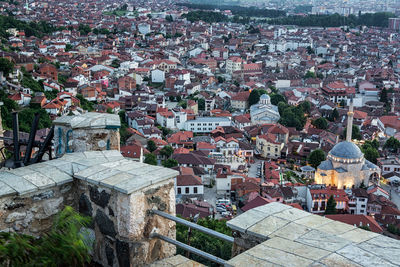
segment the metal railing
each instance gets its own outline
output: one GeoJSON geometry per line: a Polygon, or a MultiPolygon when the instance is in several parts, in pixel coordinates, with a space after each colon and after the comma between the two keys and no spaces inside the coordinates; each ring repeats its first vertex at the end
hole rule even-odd
{"type": "MultiPolygon", "coordinates": [[[[152,213],[168,219],[180,224],[184,225],[215,237],[228,242],[233,243],[235,238],[229,236],[207,228],[197,224],[188,221],[158,210],[152,210],[152,213]]],[[[149,236],[153,238],[158,238],[164,241],[175,245],[189,252],[197,255],[226,267],[231,266],[225,260],[203,251],[186,244],[170,238],[157,233],[153,233],[149,236]]]]}

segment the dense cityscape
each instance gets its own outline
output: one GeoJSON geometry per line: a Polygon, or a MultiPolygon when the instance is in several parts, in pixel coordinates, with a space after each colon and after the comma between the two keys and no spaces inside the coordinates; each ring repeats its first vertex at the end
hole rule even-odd
{"type": "Polygon", "coordinates": [[[49,247],[58,248],[53,242],[57,234],[71,232],[69,242],[81,245],[72,252],[47,250],[63,256],[40,260],[52,266],[156,266],[306,266],[398,266],[400,231],[400,36],[400,0],[304,1],[217,1],[141,0],[121,1],[107,0],[71,1],[2,0],[0,4],[0,86],[1,115],[0,148],[2,162],[0,174],[0,230],[8,233],[0,236],[0,261],[7,266],[30,266],[49,247]],[[156,236],[177,246],[177,258],[173,258],[168,246],[154,241],[155,229],[162,229],[166,223],[149,223],[140,231],[149,244],[135,247],[131,233],[123,238],[123,223],[131,222],[127,228],[135,232],[151,211],[133,208],[125,214],[117,203],[131,203],[117,194],[134,194],[127,189],[127,171],[152,189],[140,189],[147,198],[143,205],[167,213],[226,235],[225,241],[218,240],[218,234],[208,238],[205,230],[174,224],[172,238],[206,252],[206,256],[156,236]],[[52,231],[30,245],[44,250],[29,250],[18,242],[19,253],[12,241],[19,234],[41,235],[42,227],[52,231]],[[171,192],[163,195],[152,187],[162,174],[173,182],[171,192]],[[303,240],[314,227],[325,233],[308,238],[310,242],[339,244],[339,239],[347,244],[332,250],[303,240]],[[86,248],[80,237],[82,224],[93,230],[94,248],[86,248]],[[70,217],[80,222],[73,229],[72,222],[51,227],[53,216],[70,217]],[[44,178],[32,177],[32,171],[61,187],[48,193],[44,178]],[[52,176],[57,176],[76,181],[68,190],[52,176]],[[27,190],[9,174],[31,182],[37,188],[27,190]],[[351,226],[362,231],[347,237],[344,229],[351,226]],[[310,249],[320,256],[304,256],[299,249],[310,249]],[[260,257],[252,253],[254,247],[264,246],[260,257]],[[332,228],[320,230],[318,224],[332,223],[332,228]],[[90,225],[81,215],[93,217],[96,222],[90,225]],[[294,221],[297,226],[284,230],[284,226],[294,221]],[[160,201],[168,196],[168,205],[160,201]],[[46,172],[35,164],[49,168],[46,172]],[[227,243],[234,236],[234,244],[227,243]]]}

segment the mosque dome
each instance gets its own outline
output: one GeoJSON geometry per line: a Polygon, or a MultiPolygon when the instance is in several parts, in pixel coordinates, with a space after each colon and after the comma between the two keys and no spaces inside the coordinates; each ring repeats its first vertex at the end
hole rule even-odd
{"type": "Polygon", "coordinates": [[[350,160],[361,161],[364,155],[363,154],[359,147],[355,144],[351,142],[345,141],[344,141],[335,145],[329,153],[327,156],[336,161],[340,161],[342,159],[350,160]]]}

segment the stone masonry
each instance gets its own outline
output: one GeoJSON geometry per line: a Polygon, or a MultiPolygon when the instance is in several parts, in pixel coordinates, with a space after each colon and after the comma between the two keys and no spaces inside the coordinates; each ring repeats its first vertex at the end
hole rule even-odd
{"type": "Polygon", "coordinates": [[[171,238],[175,238],[175,223],[158,216],[151,216],[150,209],[158,209],[175,215],[175,208],[174,179],[179,173],[171,169],[139,163],[123,158],[119,151],[92,151],[69,153],[60,158],[12,170],[0,171],[0,230],[24,233],[38,236],[46,232],[52,224],[54,216],[66,205],[70,205],[83,214],[93,218],[92,223],[89,228],[83,229],[86,236],[93,241],[93,259],[104,266],[142,266],[175,254],[175,247],[165,242],[155,239],[150,239],[149,234],[154,231],[171,238]]]}

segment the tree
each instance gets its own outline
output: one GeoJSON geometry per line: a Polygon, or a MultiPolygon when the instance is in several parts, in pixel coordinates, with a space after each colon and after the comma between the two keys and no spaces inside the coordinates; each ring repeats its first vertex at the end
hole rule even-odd
{"type": "MultiPolygon", "coordinates": [[[[207,234],[192,229],[191,236],[191,246],[218,257],[227,260],[231,258],[232,244],[207,234]]],[[[208,218],[202,218],[198,220],[197,224],[232,237],[232,231],[226,224],[226,220],[220,220],[208,218]]],[[[185,243],[187,242],[188,231],[188,227],[181,224],[176,224],[176,240],[185,243]]],[[[208,266],[216,267],[219,266],[218,264],[208,261],[201,257],[191,253],[190,255],[190,259],[208,266]]],[[[177,248],[177,254],[186,256],[186,251],[180,248],[177,248]]]]}
{"type": "Polygon", "coordinates": [[[337,120],[339,118],[339,114],[336,108],[334,108],[328,117],[328,120],[333,122],[337,120]]]}
{"type": "Polygon", "coordinates": [[[173,22],[173,18],[172,15],[167,15],[165,19],[167,20],[165,21],[172,22],[173,22]]]}
{"type": "Polygon", "coordinates": [[[317,119],[312,122],[312,123],[316,128],[320,129],[324,129],[324,130],[328,128],[328,122],[325,118],[321,117],[317,119]]]}
{"type": "Polygon", "coordinates": [[[278,105],[279,102],[283,102],[286,103],[286,99],[283,95],[275,93],[274,93],[270,95],[271,103],[271,104],[276,105],[278,105]]]}
{"type": "Polygon", "coordinates": [[[333,199],[333,195],[331,195],[327,202],[327,205],[325,210],[325,214],[327,215],[331,214],[335,214],[337,213],[336,206],[336,202],[334,198],[333,199]]]}
{"type": "Polygon", "coordinates": [[[80,24],[78,28],[78,32],[79,31],[81,35],[86,35],[91,32],[91,29],[89,25],[84,24],[80,24]]]}
{"type": "Polygon", "coordinates": [[[249,105],[250,106],[258,103],[260,99],[260,94],[258,90],[252,90],[250,94],[248,99],[249,105]]]}
{"type": "Polygon", "coordinates": [[[118,59],[114,59],[111,64],[110,66],[114,68],[119,68],[120,66],[120,61],[118,59]]]}
{"type": "Polygon", "coordinates": [[[82,216],[71,207],[67,206],[57,216],[50,231],[46,234],[39,238],[22,234],[10,232],[0,232],[0,261],[7,266],[59,266],[63,267],[70,266],[85,266],[89,264],[91,258],[89,253],[91,245],[84,237],[81,231],[82,227],[86,227],[90,224],[91,218],[82,216]]]}
{"type": "Polygon", "coordinates": [[[320,165],[320,163],[326,159],[326,156],[323,150],[319,149],[315,149],[317,150],[312,151],[309,156],[308,159],[308,163],[312,165],[315,169],[316,168],[320,165]]]}
{"type": "Polygon", "coordinates": [[[150,154],[146,154],[145,157],[144,163],[152,165],[157,165],[157,160],[155,155],[151,153],[150,154]]]}
{"type": "Polygon", "coordinates": [[[383,88],[381,92],[380,93],[380,97],[379,101],[385,103],[385,104],[388,103],[388,97],[386,88],[383,88]]]}
{"type": "Polygon", "coordinates": [[[315,73],[316,72],[309,71],[305,74],[304,78],[306,79],[311,78],[316,78],[317,77],[315,73]]]}
{"type": "Polygon", "coordinates": [[[392,152],[397,152],[397,151],[400,147],[400,141],[397,139],[393,137],[391,137],[385,142],[384,147],[385,148],[389,149],[392,152]]]}
{"type": "Polygon", "coordinates": [[[201,99],[198,99],[198,108],[199,110],[203,110],[204,112],[205,108],[205,101],[202,97],[201,99]]]}
{"type": "Polygon", "coordinates": [[[366,159],[371,162],[375,164],[377,163],[377,158],[379,157],[379,153],[376,149],[369,145],[366,146],[364,145],[363,144],[362,151],[364,154],[365,159],[366,159]]]}
{"type": "MultiPolygon", "coordinates": [[[[354,125],[352,127],[352,139],[362,140],[362,136],[360,132],[360,128],[359,130],[358,126],[354,125]]],[[[345,140],[347,136],[347,127],[345,127],[345,128],[342,135],[345,140]]]]}
{"type": "Polygon", "coordinates": [[[304,102],[300,103],[300,105],[299,105],[305,113],[310,113],[311,109],[311,105],[310,102],[306,101],[302,101],[304,102]]]}
{"type": "Polygon", "coordinates": [[[168,145],[166,146],[164,146],[160,151],[160,155],[164,156],[164,157],[168,158],[172,155],[174,151],[172,147],[168,145]]]}
{"type": "Polygon", "coordinates": [[[155,151],[157,148],[157,147],[154,141],[152,140],[148,140],[147,144],[147,148],[151,153],[155,151]]]}
{"type": "Polygon", "coordinates": [[[3,72],[4,76],[8,76],[8,74],[12,72],[14,68],[14,63],[5,58],[0,58],[0,72],[3,72]]]}
{"type": "Polygon", "coordinates": [[[73,46],[70,44],[66,44],[65,52],[66,51],[67,52],[73,49],[73,46]]]}
{"type": "Polygon", "coordinates": [[[359,188],[363,189],[367,189],[366,185],[365,184],[363,179],[359,187],[359,188]]]}
{"type": "Polygon", "coordinates": [[[163,161],[162,164],[164,167],[168,168],[172,168],[178,166],[178,161],[174,159],[170,158],[168,159],[163,161]]]}

